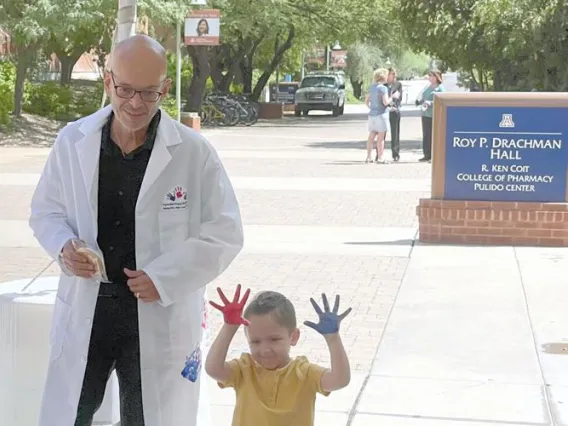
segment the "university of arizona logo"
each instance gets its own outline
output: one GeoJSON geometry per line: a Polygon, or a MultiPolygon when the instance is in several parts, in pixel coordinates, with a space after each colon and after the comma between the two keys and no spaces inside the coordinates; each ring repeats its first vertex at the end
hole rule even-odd
{"type": "Polygon", "coordinates": [[[177,186],[167,193],[164,200],[162,208],[164,210],[173,210],[186,209],[188,205],[187,196],[187,192],[182,186],[177,186]]]}
{"type": "Polygon", "coordinates": [[[513,128],[515,127],[515,123],[514,123],[512,114],[502,114],[502,118],[500,124],[499,122],[499,127],[502,128],[513,128]]]}

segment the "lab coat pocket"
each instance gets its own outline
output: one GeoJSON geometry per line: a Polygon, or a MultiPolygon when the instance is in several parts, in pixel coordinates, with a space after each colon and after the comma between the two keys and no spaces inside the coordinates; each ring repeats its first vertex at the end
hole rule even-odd
{"type": "Polygon", "coordinates": [[[189,220],[189,213],[187,209],[182,209],[178,210],[167,210],[159,213],[159,223],[160,243],[161,251],[165,252],[169,251],[188,238],[189,220]]]}
{"type": "Polygon", "coordinates": [[[66,332],[71,313],[71,306],[63,301],[58,297],[56,297],[55,306],[54,304],[52,323],[50,335],[51,350],[50,357],[50,361],[57,360],[61,355],[66,332]]]}

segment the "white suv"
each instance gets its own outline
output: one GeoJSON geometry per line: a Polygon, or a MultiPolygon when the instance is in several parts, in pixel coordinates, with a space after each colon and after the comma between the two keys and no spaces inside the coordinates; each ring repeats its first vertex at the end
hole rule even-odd
{"type": "Polygon", "coordinates": [[[308,115],[309,111],[314,110],[331,111],[334,116],[342,115],[344,111],[345,95],[345,81],[343,73],[331,72],[314,72],[305,76],[295,94],[295,116],[308,115]]]}

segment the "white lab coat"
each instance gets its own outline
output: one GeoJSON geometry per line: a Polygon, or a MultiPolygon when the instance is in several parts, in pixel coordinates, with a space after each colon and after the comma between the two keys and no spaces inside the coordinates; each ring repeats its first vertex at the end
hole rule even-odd
{"type": "MultiPolygon", "coordinates": [[[[195,426],[199,397],[199,380],[194,383],[180,376],[187,358],[200,345],[205,286],[226,269],[242,249],[243,233],[239,207],[232,186],[215,150],[202,135],[171,119],[163,110],[161,121],[136,206],[136,248],[137,268],[145,271],[155,284],[162,299],[153,303],[138,302],[140,340],[141,374],[145,426],[195,426]],[[174,200],[169,195],[176,189],[185,195],[174,200]]],[[[56,139],[32,199],[30,225],[41,246],[55,259],[68,239],[78,237],[97,249],[97,217],[98,171],[101,130],[112,109],[107,107],[90,116],[66,126],[56,139]]],[[[92,323],[99,285],[96,281],[61,274],[50,339],[52,346],[39,426],[73,426],[85,371],[92,323]]]]}

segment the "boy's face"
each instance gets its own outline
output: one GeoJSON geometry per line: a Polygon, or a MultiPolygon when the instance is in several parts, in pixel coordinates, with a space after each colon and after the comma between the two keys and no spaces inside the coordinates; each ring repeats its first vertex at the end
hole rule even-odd
{"type": "Polygon", "coordinates": [[[251,353],[253,359],[265,368],[270,370],[280,368],[286,365],[289,361],[289,355],[291,346],[295,346],[299,338],[299,329],[291,330],[278,324],[272,314],[265,315],[254,315],[249,318],[250,324],[245,330],[251,353]]]}

